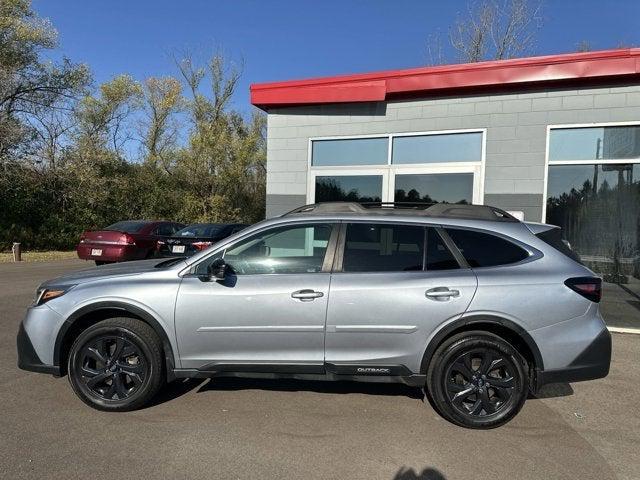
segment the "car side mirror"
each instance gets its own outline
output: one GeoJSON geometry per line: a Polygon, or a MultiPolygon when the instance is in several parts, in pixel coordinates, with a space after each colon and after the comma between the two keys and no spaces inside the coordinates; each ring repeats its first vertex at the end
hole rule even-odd
{"type": "Polygon", "coordinates": [[[228,266],[223,258],[218,258],[213,261],[208,267],[208,275],[210,280],[221,281],[225,279],[227,271],[228,266]]]}

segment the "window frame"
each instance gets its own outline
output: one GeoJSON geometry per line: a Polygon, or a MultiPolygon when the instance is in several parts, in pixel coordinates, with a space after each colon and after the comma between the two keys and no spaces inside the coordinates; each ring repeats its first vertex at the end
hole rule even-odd
{"type": "Polygon", "coordinates": [[[541,222],[546,223],[548,192],[548,186],[550,167],[554,166],[571,165],[596,165],[619,164],[640,164],[640,158],[630,159],[602,159],[580,160],[550,160],[550,138],[552,130],[584,128],[615,127],[633,126],[640,127],[640,120],[635,121],[605,122],[570,124],[561,124],[547,125],[546,134],[545,165],[545,172],[543,186],[543,193],[541,222]]]}
{"type": "Polygon", "coordinates": [[[473,181],[472,204],[484,204],[484,198],[487,128],[471,128],[469,129],[459,129],[372,134],[359,135],[309,137],[308,141],[307,162],[307,184],[306,195],[308,204],[315,203],[315,182],[317,176],[382,175],[382,190],[381,194],[382,202],[393,202],[395,193],[395,176],[405,174],[473,173],[473,181]],[[465,162],[452,162],[397,164],[392,164],[393,146],[393,139],[397,137],[461,134],[462,133],[481,133],[481,156],[479,161],[465,162]],[[387,165],[312,166],[313,141],[332,140],[365,139],[367,138],[387,138],[387,165]]]}
{"type": "Polygon", "coordinates": [[[340,225],[336,248],[331,273],[336,274],[361,275],[372,274],[407,274],[411,275],[422,274],[429,274],[435,272],[454,272],[470,268],[466,261],[440,224],[434,224],[422,222],[400,221],[377,219],[373,222],[371,218],[363,219],[344,220],[340,221],[340,225]],[[423,229],[423,268],[420,270],[386,270],[380,271],[376,270],[366,271],[344,271],[343,267],[346,242],[346,233],[348,224],[386,225],[397,226],[408,226],[419,227],[423,229]],[[427,238],[428,228],[433,228],[440,237],[447,248],[458,263],[458,269],[426,270],[427,260],[427,238]]]}

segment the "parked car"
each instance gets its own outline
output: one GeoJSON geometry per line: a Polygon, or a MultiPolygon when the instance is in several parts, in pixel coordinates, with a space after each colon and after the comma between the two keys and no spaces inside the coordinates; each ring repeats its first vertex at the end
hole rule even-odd
{"type": "Polygon", "coordinates": [[[227,224],[203,223],[190,225],[178,231],[172,236],[164,240],[158,241],[158,256],[164,257],[189,256],[208,248],[213,244],[249,226],[245,224],[227,224]]]}
{"type": "Polygon", "coordinates": [[[70,274],[41,284],[18,332],[19,368],[68,376],[72,389],[85,403],[100,410],[119,411],[135,409],[147,404],[167,380],[223,376],[290,377],[311,379],[398,382],[424,388],[433,406],[447,420],[468,428],[491,428],[505,423],[519,412],[529,394],[548,382],[571,382],[606,377],[611,359],[611,338],[600,313],[601,278],[566,254],[548,232],[555,226],[521,222],[493,206],[439,205],[423,210],[405,210],[340,203],[311,205],[252,226],[191,257],[120,264],[70,274]]]}
{"type": "Polygon", "coordinates": [[[113,224],[101,230],[93,231],[86,231],[81,235],[77,250],[79,258],[87,260],[94,260],[97,266],[107,263],[153,258],[157,249],[157,242],[171,236],[185,226],[177,222],[135,220],[137,221],[121,221],[113,224]]]}

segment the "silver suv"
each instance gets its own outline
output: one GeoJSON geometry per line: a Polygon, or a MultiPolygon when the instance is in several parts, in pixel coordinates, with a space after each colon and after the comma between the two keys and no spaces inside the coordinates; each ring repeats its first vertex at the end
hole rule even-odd
{"type": "Polygon", "coordinates": [[[436,205],[426,209],[407,209],[346,203],[327,203],[304,206],[280,217],[256,224],[187,259],[152,260],[105,266],[66,275],[42,284],[18,331],[19,367],[28,370],[68,376],[73,390],[87,404],[100,410],[119,411],[135,409],[147,404],[165,382],[187,377],[244,376],[404,383],[424,388],[431,404],[445,419],[464,427],[485,428],[502,425],[519,412],[529,392],[549,382],[570,382],[605,377],[610,370],[611,339],[599,311],[601,282],[562,241],[557,226],[521,222],[500,210],[489,206],[436,205]]]}

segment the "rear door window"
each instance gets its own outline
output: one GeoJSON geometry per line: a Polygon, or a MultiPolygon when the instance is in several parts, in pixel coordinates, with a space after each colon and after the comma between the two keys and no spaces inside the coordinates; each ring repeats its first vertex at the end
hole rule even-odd
{"type": "Polygon", "coordinates": [[[425,228],[420,226],[383,224],[351,223],[346,226],[346,233],[343,260],[343,271],[348,272],[418,271],[423,270],[424,256],[424,244],[425,228]]]}
{"type": "Polygon", "coordinates": [[[524,260],[529,256],[528,252],[519,246],[503,238],[490,234],[471,230],[447,228],[446,231],[460,251],[466,260],[470,267],[487,267],[512,264],[524,260]]]}

